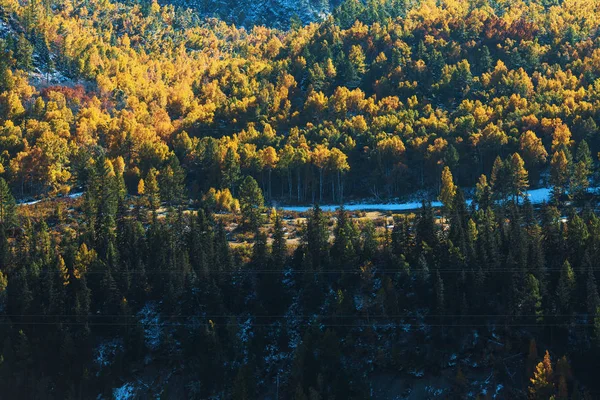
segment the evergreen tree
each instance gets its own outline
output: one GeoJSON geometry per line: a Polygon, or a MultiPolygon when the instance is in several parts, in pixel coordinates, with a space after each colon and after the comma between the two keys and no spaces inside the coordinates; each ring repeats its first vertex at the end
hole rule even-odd
{"type": "Polygon", "coordinates": [[[436,269],[434,286],[435,290],[435,308],[437,312],[442,316],[445,312],[446,303],[445,298],[444,282],[441,277],[439,270],[436,269]]]}
{"type": "Polygon", "coordinates": [[[538,362],[538,358],[537,345],[535,339],[532,338],[530,341],[528,354],[526,364],[526,376],[528,380],[534,373],[536,365],[538,362]]]}
{"type": "Polygon", "coordinates": [[[159,208],[161,203],[160,192],[158,181],[158,171],[152,167],[148,173],[146,178],[144,182],[144,194],[147,200],[147,203],[151,210],[155,211],[159,208]]]}
{"type": "Polygon", "coordinates": [[[284,233],[282,219],[278,212],[277,214],[276,212],[273,230],[273,238],[271,254],[272,265],[273,269],[277,271],[282,270],[284,266],[286,261],[287,251],[286,239],[284,233]]]}
{"type": "Polygon", "coordinates": [[[578,200],[583,199],[587,190],[589,186],[589,177],[591,173],[584,161],[579,161],[574,165],[574,169],[573,173],[570,178],[570,187],[573,193],[574,198],[578,200]]]}
{"type": "Polygon", "coordinates": [[[598,293],[594,271],[591,265],[588,269],[588,274],[586,284],[586,289],[587,311],[590,316],[594,315],[597,309],[600,305],[600,297],[598,293]]]}
{"type": "Polygon", "coordinates": [[[557,299],[557,307],[562,314],[570,314],[573,296],[573,291],[575,288],[575,277],[574,272],[568,260],[565,260],[561,269],[556,293],[557,299]]]}
{"type": "Polygon", "coordinates": [[[29,71],[33,70],[33,53],[34,49],[32,44],[26,39],[25,35],[21,33],[18,38],[16,45],[15,56],[16,61],[17,59],[17,67],[25,71],[29,71]]]}
{"type": "MultiPolygon", "coordinates": [[[[160,192],[160,198],[171,205],[178,205],[186,198],[185,179],[185,171],[181,166],[177,157],[173,155],[166,166],[158,176],[160,192]]],[[[151,186],[154,185],[150,181],[151,186]]],[[[153,189],[152,187],[148,189],[153,189]]]]}
{"type": "Polygon", "coordinates": [[[320,207],[316,205],[307,219],[305,230],[302,238],[302,242],[307,254],[307,260],[311,269],[319,271],[329,264],[329,232],[327,228],[327,220],[320,207]]]}
{"type": "Polygon", "coordinates": [[[535,321],[539,323],[543,322],[542,298],[540,292],[539,283],[537,279],[532,274],[528,274],[527,279],[525,293],[525,309],[524,313],[528,315],[535,315],[535,321]]]}
{"type": "Polygon", "coordinates": [[[17,221],[16,214],[16,204],[15,200],[7,183],[3,178],[0,178],[0,223],[6,228],[12,227],[17,221]]]}
{"type": "Polygon", "coordinates": [[[566,192],[569,179],[569,172],[568,170],[569,162],[566,155],[564,151],[560,150],[560,151],[555,152],[552,158],[550,166],[551,178],[550,182],[553,186],[553,194],[555,201],[559,201],[562,195],[566,192]]]}
{"type": "Polygon", "coordinates": [[[236,193],[237,184],[240,178],[240,168],[239,161],[237,155],[232,147],[228,147],[227,151],[225,155],[224,164],[222,174],[222,187],[229,188],[234,197],[236,193]]]}
{"type": "Polygon", "coordinates": [[[264,204],[264,200],[263,195],[256,181],[251,176],[247,176],[242,183],[240,187],[240,197],[239,197],[242,216],[244,220],[244,224],[251,230],[257,230],[261,223],[262,211],[264,204]]]}
{"type": "Polygon", "coordinates": [[[509,172],[510,179],[509,184],[509,194],[511,194],[518,204],[519,198],[523,196],[529,185],[528,177],[528,173],[525,168],[523,160],[518,153],[514,153],[510,159],[508,168],[509,172]]]}
{"type": "Polygon", "coordinates": [[[350,269],[356,262],[356,246],[358,243],[358,233],[355,226],[345,210],[342,206],[337,213],[337,223],[334,232],[334,242],[331,251],[332,258],[341,269],[350,269]]]}
{"type": "Polygon", "coordinates": [[[494,194],[499,198],[503,200],[505,199],[508,192],[509,182],[509,175],[507,170],[506,165],[499,156],[495,160],[493,166],[491,174],[491,178],[490,183],[494,194]]]}

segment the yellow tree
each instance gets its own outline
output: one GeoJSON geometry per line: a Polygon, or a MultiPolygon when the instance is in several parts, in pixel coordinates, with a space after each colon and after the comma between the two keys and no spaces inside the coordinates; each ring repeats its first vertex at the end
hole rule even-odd
{"type": "Polygon", "coordinates": [[[272,194],[271,187],[271,183],[272,179],[271,178],[273,169],[276,168],[279,158],[276,151],[272,146],[269,146],[259,151],[259,156],[261,160],[261,163],[267,171],[268,175],[268,187],[267,196],[270,200],[272,194]]]}
{"type": "Polygon", "coordinates": [[[537,364],[534,372],[534,376],[529,379],[531,383],[529,387],[530,398],[542,400],[549,399],[555,391],[552,382],[553,370],[549,353],[546,351],[543,361],[537,364]]]}
{"type": "MultiPolygon", "coordinates": [[[[337,177],[337,188],[338,198],[340,202],[343,202],[343,192],[342,175],[350,169],[347,159],[347,155],[337,148],[333,148],[330,152],[329,159],[329,168],[334,172],[337,177]]],[[[335,186],[334,179],[332,176],[332,194],[334,203],[336,199],[335,194],[335,186]]]]}
{"type": "Polygon", "coordinates": [[[287,143],[283,148],[281,148],[278,155],[279,161],[277,164],[277,167],[281,174],[285,173],[288,183],[288,198],[291,199],[292,195],[292,169],[294,161],[295,153],[294,147],[287,143]]]}
{"type": "Polygon", "coordinates": [[[307,169],[306,167],[310,161],[311,157],[311,151],[306,142],[302,142],[296,147],[294,157],[293,164],[296,170],[297,176],[297,201],[300,201],[302,199],[303,195],[301,179],[301,173],[302,169],[307,169]]]}
{"type": "Polygon", "coordinates": [[[320,144],[315,147],[312,152],[311,157],[312,164],[316,166],[319,172],[319,202],[322,202],[323,186],[323,174],[325,169],[328,165],[330,153],[328,146],[324,144],[320,144]]]}
{"type": "Polygon", "coordinates": [[[537,137],[533,131],[529,130],[520,135],[520,149],[528,168],[533,175],[533,177],[537,177],[538,165],[545,163],[548,155],[547,151],[542,142],[541,138],[537,137]]]}
{"type": "Polygon", "coordinates": [[[449,167],[445,166],[442,172],[441,179],[441,189],[439,198],[440,200],[448,210],[452,209],[453,201],[456,194],[457,188],[453,181],[453,177],[449,167]]]}
{"type": "Polygon", "coordinates": [[[564,123],[560,123],[555,127],[553,135],[552,146],[552,150],[555,151],[568,148],[571,144],[571,132],[568,127],[564,123]]]}

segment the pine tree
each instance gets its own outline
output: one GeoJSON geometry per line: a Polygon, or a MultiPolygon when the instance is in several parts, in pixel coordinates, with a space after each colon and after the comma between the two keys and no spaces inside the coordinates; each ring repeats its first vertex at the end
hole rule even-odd
{"type": "Polygon", "coordinates": [[[588,188],[590,184],[589,181],[589,177],[591,173],[584,161],[580,161],[575,164],[573,173],[570,179],[570,186],[573,193],[574,198],[579,200],[583,199],[588,188]]]}
{"type": "Polygon", "coordinates": [[[586,290],[587,294],[586,299],[587,307],[587,311],[590,316],[594,315],[597,309],[600,305],[600,297],[598,293],[594,271],[591,265],[588,269],[588,275],[586,283],[586,290]]]}
{"type": "Polygon", "coordinates": [[[372,221],[367,221],[362,229],[361,235],[362,239],[362,250],[361,257],[362,261],[369,261],[373,260],[376,254],[378,249],[378,245],[375,226],[372,221]]]}
{"type": "Polygon", "coordinates": [[[273,230],[273,238],[271,254],[272,265],[272,269],[277,271],[282,270],[285,264],[287,254],[287,250],[286,241],[283,228],[282,219],[278,212],[277,214],[276,212],[273,230]]]}
{"type": "Polygon", "coordinates": [[[490,184],[492,188],[494,194],[496,194],[499,198],[504,200],[506,196],[508,187],[508,179],[506,165],[499,156],[495,160],[493,166],[491,174],[490,184]]]}
{"type": "Polygon", "coordinates": [[[561,313],[566,314],[570,314],[573,296],[573,292],[575,288],[575,277],[574,272],[568,260],[565,260],[561,269],[557,288],[556,292],[557,300],[557,306],[561,313]]]}
{"type": "Polygon", "coordinates": [[[430,203],[423,202],[419,216],[415,226],[416,230],[415,239],[419,250],[426,246],[433,248],[436,247],[437,243],[436,231],[433,210],[430,203]]]}
{"type": "Polygon", "coordinates": [[[567,185],[569,180],[569,173],[568,169],[569,163],[566,155],[563,150],[558,150],[560,151],[555,152],[552,158],[550,167],[551,177],[550,182],[553,186],[553,194],[555,201],[559,201],[561,197],[567,189],[567,185]]]}
{"type": "Polygon", "coordinates": [[[488,184],[486,175],[481,175],[476,185],[476,189],[475,196],[480,209],[485,210],[492,205],[492,193],[490,185],[488,184]]]}
{"type": "Polygon", "coordinates": [[[32,44],[25,38],[24,34],[21,33],[18,38],[16,45],[15,58],[17,61],[17,67],[25,71],[29,71],[33,70],[33,53],[34,49],[32,44]]]}
{"type": "Polygon", "coordinates": [[[441,277],[439,270],[436,270],[434,287],[435,289],[435,299],[436,311],[442,316],[445,312],[445,299],[444,282],[441,277]]]}
{"type": "Polygon", "coordinates": [[[537,323],[543,322],[542,298],[540,292],[539,283],[533,274],[528,274],[527,279],[525,292],[526,296],[525,303],[525,314],[530,315],[535,315],[535,319],[537,323]]]}
{"type": "Polygon", "coordinates": [[[229,188],[234,197],[236,193],[237,184],[240,178],[240,168],[239,161],[237,155],[232,147],[228,147],[225,157],[224,161],[224,165],[222,173],[222,187],[229,188]]]}
{"type": "Polygon", "coordinates": [[[596,310],[594,320],[593,318],[594,329],[594,333],[595,341],[597,348],[600,348],[600,306],[598,306],[596,310]]]}
{"type": "Polygon", "coordinates": [[[155,211],[159,208],[161,203],[159,186],[157,178],[158,174],[158,170],[151,168],[147,175],[146,179],[144,182],[144,193],[146,197],[149,206],[151,210],[155,211]]]}
{"type": "Polygon", "coordinates": [[[307,260],[309,263],[311,269],[318,271],[322,269],[329,264],[329,232],[327,228],[327,220],[320,207],[316,205],[307,219],[305,230],[302,238],[302,242],[307,254],[307,260]]]}
{"type": "Polygon", "coordinates": [[[250,230],[257,230],[261,223],[262,211],[264,205],[264,200],[263,195],[256,181],[251,176],[247,176],[242,183],[240,187],[240,194],[239,198],[241,211],[244,223],[250,230]]]}
{"type": "Polygon", "coordinates": [[[593,160],[590,149],[587,142],[583,139],[578,145],[576,153],[575,162],[580,163],[578,162],[583,162],[587,170],[590,171],[593,169],[593,160]]]}
{"type": "Polygon", "coordinates": [[[569,400],[569,396],[567,383],[565,377],[561,376],[559,377],[558,392],[558,393],[556,397],[555,396],[556,400],[569,400]]]}
{"type": "Polygon", "coordinates": [[[528,172],[525,168],[523,160],[518,153],[514,153],[510,159],[509,168],[510,181],[509,182],[509,193],[513,196],[517,203],[529,186],[528,176],[528,172]]]}
{"type": "Polygon", "coordinates": [[[350,269],[356,264],[356,246],[358,242],[358,233],[354,224],[347,214],[343,206],[339,210],[337,216],[337,223],[334,232],[334,242],[331,251],[332,259],[339,265],[340,269],[350,269]]]}
{"type": "Polygon", "coordinates": [[[171,205],[178,205],[186,198],[185,181],[185,171],[181,166],[177,157],[174,155],[169,159],[168,163],[158,176],[160,192],[160,198],[171,205]]]}
{"type": "Polygon", "coordinates": [[[16,213],[16,204],[15,200],[7,183],[3,178],[0,178],[0,224],[2,224],[5,229],[13,226],[17,222],[16,213]]]}
{"type": "Polygon", "coordinates": [[[538,354],[536,341],[532,338],[530,341],[528,355],[526,363],[526,377],[529,379],[534,373],[538,358],[538,354]]]}
{"type": "Polygon", "coordinates": [[[42,64],[42,70],[46,75],[46,84],[49,84],[49,78],[50,74],[54,69],[55,67],[49,45],[46,39],[42,38],[38,44],[40,60],[42,64]]]}

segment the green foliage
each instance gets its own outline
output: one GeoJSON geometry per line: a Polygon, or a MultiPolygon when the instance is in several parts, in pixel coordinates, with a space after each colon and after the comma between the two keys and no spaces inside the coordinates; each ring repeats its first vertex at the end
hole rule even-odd
{"type": "Polygon", "coordinates": [[[256,230],[260,225],[262,218],[262,213],[264,205],[264,200],[263,195],[256,181],[251,176],[247,176],[243,181],[239,189],[239,197],[241,213],[247,227],[252,230],[256,230]]]}

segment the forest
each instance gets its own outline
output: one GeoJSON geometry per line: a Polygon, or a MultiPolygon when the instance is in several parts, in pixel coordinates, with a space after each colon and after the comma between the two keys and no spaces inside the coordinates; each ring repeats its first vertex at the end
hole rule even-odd
{"type": "Polygon", "coordinates": [[[316,22],[304,24],[292,14],[288,30],[259,26],[239,27],[176,5],[130,0],[0,0],[0,393],[10,399],[286,399],[303,400],[460,398],[599,399],[600,386],[594,378],[600,356],[600,298],[597,285],[600,250],[600,217],[597,212],[600,105],[600,2],[593,0],[347,0],[316,22]],[[390,202],[417,198],[424,201],[418,211],[373,215],[352,211],[324,212],[319,205],[366,201],[390,202]],[[552,189],[548,204],[532,204],[526,193],[535,187],[552,189]],[[312,206],[306,213],[281,210],[280,205],[312,206]]]}

